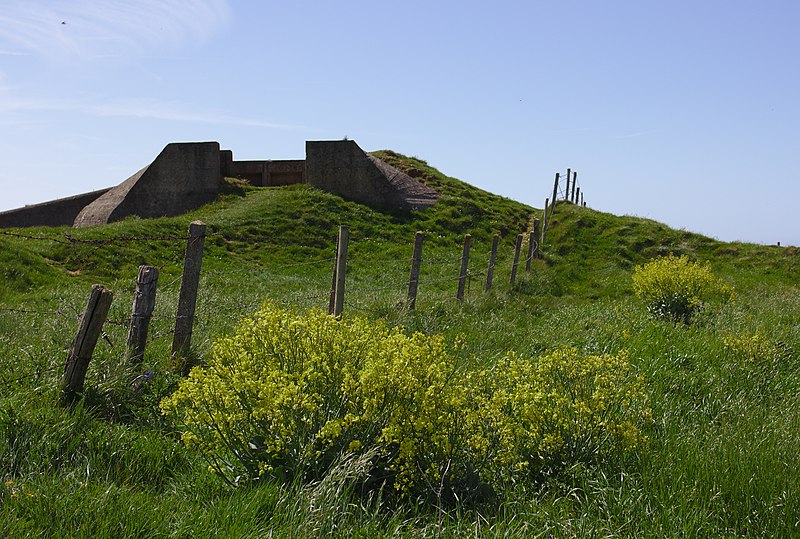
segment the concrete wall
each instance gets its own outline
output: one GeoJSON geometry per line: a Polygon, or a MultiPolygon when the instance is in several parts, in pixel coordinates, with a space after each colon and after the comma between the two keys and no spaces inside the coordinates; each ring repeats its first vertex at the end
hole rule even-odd
{"type": "Polygon", "coordinates": [[[223,175],[243,179],[255,186],[274,186],[287,185],[305,182],[305,160],[256,160],[234,161],[231,154],[231,160],[227,162],[223,161],[223,175]]]}
{"type": "Polygon", "coordinates": [[[198,143],[169,143],[151,165],[144,168],[85,207],[74,221],[74,227],[82,227],[113,222],[132,215],[147,218],[181,215],[211,201],[218,195],[221,178],[221,166],[219,142],[202,142],[198,143]]]}
{"type": "Polygon", "coordinates": [[[0,212],[0,228],[11,227],[58,226],[72,226],[75,219],[83,208],[111,189],[104,189],[93,192],[33,205],[26,206],[18,209],[0,212]]]}
{"type": "Polygon", "coordinates": [[[380,160],[365,153],[353,140],[341,140],[337,141],[306,141],[306,181],[321,189],[378,209],[391,210],[421,209],[432,206],[438,199],[438,193],[404,173],[380,160]]]}

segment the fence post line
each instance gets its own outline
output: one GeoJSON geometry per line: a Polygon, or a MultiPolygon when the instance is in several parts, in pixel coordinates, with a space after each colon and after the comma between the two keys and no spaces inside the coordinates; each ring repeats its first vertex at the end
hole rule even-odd
{"type": "MultiPolygon", "coordinates": [[[[572,193],[571,200],[573,203],[577,203],[576,193],[577,179],[577,172],[573,172],[572,193]]],[[[579,187],[578,190],[579,192],[579,187]]]]}
{"type": "Polygon", "coordinates": [[[556,173],[554,183],[553,196],[551,200],[551,207],[550,211],[551,215],[555,212],[556,203],[558,192],[558,187],[559,183],[560,173],[556,173]]]}
{"type": "Polygon", "coordinates": [[[471,242],[471,234],[466,234],[464,238],[461,263],[459,277],[456,299],[462,300],[463,298],[468,272],[469,253],[471,242]]]}
{"type": "Polygon", "coordinates": [[[138,364],[143,361],[151,317],[155,306],[157,282],[159,274],[159,269],[153,266],[141,265],[138,270],[137,283],[132,306],[131,319],[126,348],[126,357],[130,363],[138,364]]]}
{"type": "Polygon", "coordinates": [[[515,246],[515,250],[511,273],[510,279],[510,283],[512,287],[515,283],[517,271],[521,250],[522,243],[524,238],[524,234],[519,233],[517,237],[515,246]]]}
{"type": "Polygon", "coordinates": [[[565,201],[569,201],[570,189],[570,180],[572,175],[571,173],[571,169],[567,168],[566,176],[567,180],[565,188],[565,192],[564,199],[565,201]]]}
{"type": "Polygon", "coordinates": [[[336,263],[336,280],[334,308],[333,316],[340,316],[343,310],[345,290],[345,279],[347,254],[349,239],[349,228],[345,225],[340,225],[339,230],[336,263]]]}
{"type": "Polygon", "coordinates": [[[493,235],[493,240],[489,260],[485,285],[485,291],[489,291],[491,289],[492,285],[494,271],[498,246],[501,237],[497,234],[493,235]]]}
{"type": "Polygon", "coordinates": [[[578,204],[578,202],[580,199],[580,188],[577,188],[577,191],[575,195],[575,203],[578,204]]]}
{"type": "Polygon", "coordinates": [[[539,249],[540,227],[541,223],[540,219],[534,219],[533,231],[533,235],[535,239],[534,243],[534,248],[533,257],[538,258],[539,256],[539,249]]]}
{"type": "Polygon", "coordinates": [[[191,344],[194,316],[196,307],[203,253],[206,225],[200,221],[195,221],[190,224],[189,229],[184,263],[172,349],[172,358],[183,358],[187,357],[191,344]]]}
{"type": "Polygon", "coordinates": [[[81,317],[76,335],[72,344],[70,354],[66,362],[61,384],[61,403],[66,404],[73,403],[84,388],[84,382],[88,367],[108,313],[113,297],[112,290],[105,289],[102,285],[96,284],[92,286],[86,308],[81,317]]]}
{"type": "Polygon", "coordinates": [[[416,232],[412,258],[412,263],[409,281],[408,294],[408,310],[414,310],[417,296],[422,255],[422,250],[424,238],[424,233],[420,231],[416,232]]]}

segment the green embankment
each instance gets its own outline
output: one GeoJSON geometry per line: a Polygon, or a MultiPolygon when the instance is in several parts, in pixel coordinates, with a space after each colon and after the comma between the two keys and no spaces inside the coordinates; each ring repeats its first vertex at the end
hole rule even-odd
{"type": "Polygon", "coordinates": [[[521,271],[514,291],[508,285],[514,240],[540,211],[448,178],[421,161],[385,151],[380,156],[444,193],[436,207],[421,213],[391,215],[303,186],[258,189],[233,185],[219,201],[179,218],[126,221],[89,229],[45,228],[0,231],[0,469],[0,535],[11,537],[268,537],[344,536],[675,537],[788,537],[800,534],[800,472],[795,449],[800,446],[800,299],[797,249],[721,242],[643,219],[617,216],[562,203],[549,226],[543,259],[534,261],[531,273],[521,271]],[[530,357],[566,344],[591,354],[626,350],[647,382],[653,414],[649,446],[629,460],[581,470],[548,482],[521,484],[515,494],[493,506],[441,514],[425,508],[380,509],[365,503],[351,505],[335,483],[290,486],[270,482],[232,490],[208,472],[200,456],[182,447],[175,425],[158,413],[157,402],[176,387],[169,355],[187,225],[196,218],[208,223],[192,359],[201,363],[213,339],[231,331],[236,321],[267,299],[298,308],[327,307],[337,225],[348,224],[351,234],[345,311],[464,341],[463,354],[487,365],[509,349],[530,357]],[[735,302],[711,306],[689,327],[651,320],[631,291],[633,266],[668,252],[710,262],[715,273],[737,288],[735,302]],[[55,406],[59,376],[91,283],[102,283],[116,293],[109,320],[91,365],[83,404],[71,412],[55,406]],[[127,385],[135,373],[121,365],[136,274],[139,264],[160,266],[158,298],[144,369],[153,370],[153,380],[134,396],[127,385]],[[417,310],[409,313],[403,306],[415,231],[427,233],[417,310]],[[454,300],[463,234],[473,235],[470,282],[464,302],[454,300]],[[493,291],[482,292],[492,235],[503,235],[493,291]]]}

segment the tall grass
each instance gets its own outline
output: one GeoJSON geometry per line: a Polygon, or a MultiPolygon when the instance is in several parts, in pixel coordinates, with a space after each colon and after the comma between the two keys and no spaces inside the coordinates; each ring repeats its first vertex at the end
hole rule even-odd
{"type": "Polygon", "coordinates": [[[526,227],[533,209],[489,194],[442,175],[423,162],[384,152],[383,156],[445,192],[442,202],[429,211],[402,216],[381,213],[305,187],[247,189],[180,218],[126,221],[92,229],[37,229],[13,231],[39,240],[0,235],[0,307],[32,313],[0,311],[0,535],[11,537],[278,537],[650,537],[790,537],[800,534],[800,470],[795,453],[800,443],[800,300],[797,250],[742,244],[726,244],[648,221],[564,205],[557,210],[542,258],[509,289],[509,266],[515,235],[526,227]],[[300,308],[327,305],[336,227],[340,222],[351,227],[351,244],[345,313],[358,312],[412,329],[463,341],[462,353],[487,366],[507,350],[533,356],[566,344],[589,354],[627,352],[647,381],[653,414],[649,446],[630,460],[577,469],[548,481],[525,484],[495,506],[440,513],[422,506],[383,508],[375,501],[348,495],[345,477],[357,471],[357,463],[342,463],[334,475],[314,485],[265,483],[233,490],[209,473],[202,459],[179,444],[177,428],[157,411],[157,401],[175,388],[169,356],[183,250],[182,238],[190,221],[199,218],[209,225],[192,353],[202,362],[212,340],[230,331],[236,321],[266,298],[300,308]],[[714,272],[736,288],[737,301],[702,313],[691,327],[653,320],[632,295],[631,268],[657,254],[686,254],[693,260],[710,261],[714,272]],[[100,282],[116,292],[110,318],[91,364],[84,403],[70,411],[55,406],[57,381],[92,282],[100,282]],[[137,265],[145,263],[161,266],[157,306],[143,369],[153,370],[154,378],[135,393],[129,383],[140,372],[121,367],[137,265]],[[417,310],[409,311],[403,302],[415,230],[427,231],[417,310]],[[465,301],[454,300],[461,240],[466,231],[473,235],[472,277],[465,301]],[[776,346],[764,357],[746,358],[725,347],[726,338],[757,334],[776,346]],[[493,291],[483,294],[483,280],[493,233],[505,234],[493,291]]]}

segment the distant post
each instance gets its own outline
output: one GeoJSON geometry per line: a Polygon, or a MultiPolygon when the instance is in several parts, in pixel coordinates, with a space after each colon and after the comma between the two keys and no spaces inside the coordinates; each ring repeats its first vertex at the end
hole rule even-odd
{"type": "Polygon", "coordinates": [[[580,188],[577,188],[576,196],[575,199],[575,203],[578,204],[580,199],[580,188]]]}
{"type": "Polygon", "coordinates": [[[493,238],[492,246],[490,254],[485,286],[485,291],[489,291],[492,286],[493,276],[496,259],[496,257],[500,236],[495,234],[493,238]]]}
{"type": "Polygon", "coordinates": [[[190,347],[198,292],[206,229],[206,225],[200,221],[195,221],[190,224],[189,229],[176,319],[172,348],[172,355],[183,358],[187,357],[190,347]]]}
{"type": "Polygon", "coordinates": [[[471,242],[471,234],[466,234],[464,238],[460,271],[459,276],[457,294],[457,299],[461,300],[463,299],[468,273],[469,254],[471,242]]]}
{"type": "Polygon", "coordinates": [[[524,234],[518,234],[515,246],[515,250],[511,273],[510,279],[510,283],[512,287],[515,283],[517,271],[521,250],[522,243],[524,238],[524,234]]]}
{"type": "Polygon", "coordinates": [[[555,176],[553,194],[551,201],[551,207],[550,211],[551,215],[555,210],[557,197],[558,193],[558,189],[560,174],[556,172],[555,176]]]}
{"type": "Polygon", "coordinates": [[[408,306],[409,310],[414,310],[417,294],[421,263],[422,253],[422,249],[424,238],[424,232],[418,231],[415,236],[415,240],[412,257],[412,263],[409,281],[408,294],[408,306]]]}
{"type": "Polygon", "coordinates": [[[349,228],[345,225],[340,225],[339,229],[337,254],[336,261],[336,283],[334,303],[334,316],[338,316],[342,314],[345,291],[345,281],[347,253],[349,238],[349,228]]]}
{"type": "Polygon", "coordinates": [[[573,178],[572,187],[571,200],[573,203],[577,203],[576,193],[577,179],[577,172],[573,172],[573,178]]]}
{"type": "Polygon", "coordinates": [[[113,292],[96,283],[92,287],[87,305],[81,317],[76,335],[72,344],[70,353],[65,366],[61,384],[61,402],[66,405],[75,401],[84,388],[84,383],[88,367],[112,302],[113,292]]]}
{"type": "Polygon", "coordinates": [[[127,341],[126,356],[131,363],[138,364],[143,361],[151,317],[155,306],[157,281],[159,274],[158,267],[142,265],[138,269],[137,283],[132,308],[131,321],[127,341]]]}
{"type": "Polygon", "coordinates": [[[567,168],[566,176],[567,180],[565,188],[564,200],[569,202],[570,198],[570,180],[572,175],[571,173],[571,169],[567,168]]]}

